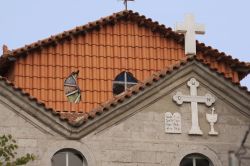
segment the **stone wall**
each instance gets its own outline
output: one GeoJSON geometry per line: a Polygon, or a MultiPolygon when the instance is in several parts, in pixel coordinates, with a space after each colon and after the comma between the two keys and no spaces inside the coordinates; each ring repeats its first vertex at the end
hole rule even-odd
{"type": "MultiPolygon", "coordinates": [[[[18,151],[19,154],[28,153],[33,153],[38,156],[37,160],[29,165],[40,166],[46,166],[50,165],[50,160],[54,153],[63,148],[74,148],[81,152],[87,159],[90,166],[178,166],[182,158],[186,155],[192,153],[200,153],[208,157],[213,162],[214,166],[228,166],[228,151],[233,150],[237,150],[246,131],[249,124],[249,118],[242,113],[222,95],[212,88],[205,84],[203,79],[193,74],[201,84],[198,91],[198,95],[212,94],[216,99],[214,106],[218,115],[218,121],[215,126],[215,130],[219,132],[219,136],[212,136],[208,135],[210,127],[205,118],[205,114],[209,112],[211,108],[209,108],[203,104],[198,104],[200,127],[204,134],[201,136],[194,136],[187,134],[191,126],[191,112],[190,103],[185,103],[180,106],[173,102],[172,98],[178,90],[185,94],[189,95],[190,93],[186,83],[190,76],[181,79],[173,89],[169,87],[159,90],[156,94],[149,97],[143,102],[136,104],[134,113],[124,117],[117,123],[102,126],[102,130],[97,129],[80,140],[69,140],[61,136],[39,121],[35,118],[28,115],[18,107],[7,101],[4,97],[0,97],[0,134],[12,134],[17,141],[20,147],[18,151]],[[164,127],[164,114],[167,112],[177,112],[181,113],[182,119],[182,134],[166,134],[164,127]]],[[[245,161],[244,166],[248,166],[250,161],[245,161]]]]}
{"type": "Polygon", "coordinates": [[[219,136],[211,136],[207,134],[210,130],[210,126],[205,117],[205,113],[210,113],[211,108],[209,108],[203,104],[198,104],[200,127],[204,134],[201,136],[194,136],[187,134],[191,127],[191,112],[190,103],[186,103],[180,106],[177,105],[173,102],[172,97],[177,91],[181,91],[185,94],[190,94],[189,89],[185,83],[170,93],[165,95],[163,90],[159,93],[163,93],[163,96],[155,100],[153,104],[147,104],[150,99],[140,104],[145,106],[144,108],[134,115],[121,121],[121,122],[95,134],[82,139],[82,141],[90,146],[94,155],[97,160],[97,165],[104,166],[129,166],[133,165],[154,166],[178,166],[183,157],[191,153],[201,153],[210,158],[215,166],[228,166],[228,152],[231,150],[237,150],[246,131],[250,120],[240,113],[233,106],[228,103],[223,102],[223,98],[216,95],[216,92],[212,92],[203,87],[199,87],[198,94],[203,95],[209,93],[216,97],[215,108],[218,115],[218,121],[215,126],[215,130],[219,132],[219,136]],[[180,112],[182,116],[182,134],[166,134],[164,127],[164,116],[165,112],[180,112]]]}

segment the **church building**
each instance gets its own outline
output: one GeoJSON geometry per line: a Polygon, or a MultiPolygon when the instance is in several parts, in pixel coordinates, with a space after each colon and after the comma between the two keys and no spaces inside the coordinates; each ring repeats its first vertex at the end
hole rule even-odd
{"type": "Polygon", "coordinates": [[[204,34],[204,26],[196,23],[193,16],[188,15],[183,23],[177,24],[176,31],[151,19],[132,11],[125,10],[50,37],[11,51],[7,46],[3,46],[3,53],[0,59],[0,134],[10,134],[16,139],[19,146],[18,154],[31,153],[37,156],[36,160],[27,164],[33,166],[230,166],[250,166],[250,160],[246,158],[250,153],[246,147],[250,145],[250,140],[245,133],[250,130],[250,92],[247,88],[240,85],[240,81],[250,73],[250,63],[241,61],[195,40],[195,34],[204,34]]]}

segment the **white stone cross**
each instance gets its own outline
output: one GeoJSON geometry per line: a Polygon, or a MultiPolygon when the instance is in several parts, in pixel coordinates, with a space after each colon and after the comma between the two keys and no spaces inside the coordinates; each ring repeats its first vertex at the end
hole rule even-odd
{"type": "Polygon", "coordinates": [[[185,35],[185,54],[188,55],[196,55],[196,43],[195,34],[205,34],[205,26],[201,24],[195,24],[195,19],[193,15],[191,14],[187,14],[189,15],[186,15],[184,23],[179,24],[178,22],[176,25],[176,31],[177,33],[181,33],[185,35]]]}
{"type": "Polygon", "coordinates": [[[212,95],[208,94],[204,95],[206,96],[197,96],[197,87],[199,86],[199,82],[194,78],[191,78],[188,82],[187,84],[190,88],[190,96],[184,95],[180,92],[177,92],[176,95],[173,96],[173,100],[178,104],[180,105],[184,102],[189,102],[191,103],[192,119],[192,126],[190,132],[189,130],[189,134],[196,135],[202,135],[203,133],[200,128],[198,118],[198,103],[205,103],[207,106],[211,106],[215,101],[215,99],[212,95]]]}

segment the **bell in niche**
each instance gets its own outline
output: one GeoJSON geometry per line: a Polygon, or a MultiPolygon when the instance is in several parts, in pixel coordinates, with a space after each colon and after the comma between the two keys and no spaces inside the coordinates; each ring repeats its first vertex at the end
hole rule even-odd
{"type": "Polygon", "coordinates": [[[79,70],[75,72],[73,72],[68,76],[64,82],[64,91],[67,98],[69,102],[75,103],[79,103],[81,99],[81,91],[78,85],[77,84],[77,79],[79,71],[79,70]]]}

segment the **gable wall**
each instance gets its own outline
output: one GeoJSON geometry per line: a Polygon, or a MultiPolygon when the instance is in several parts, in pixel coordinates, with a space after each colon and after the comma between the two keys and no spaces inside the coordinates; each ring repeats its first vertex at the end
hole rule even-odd
{"type": "Polygon", "coordinates": [[[51,124],[46,125],[38,120],[37,117],[32,117],[25,111],[21,108],[15,105],[0,94],[0,136],[4,135],[11,135],[17,142],[18,148],[16,151],[17,153],[16,158],[26,155],[28,153],[35,155],[35,160],[27,164],[27,166],[51,166],[51,160],[54,154],[60,150],[67,148],[77,149],[80,152],[88,159],[89,166],[96,166],[94,157],[89,149],[85,144],[85,143],[78,140],[73,140],[67,139],[51,129],[53,127],[49,125],[51,124]]]}
{"type": "MultiPolygon", "coordinates": [[[[250,122],[246,116],[239,112],[240,110],[230,103],[227,102],[224,97],[219,95],[214,91],[200,82],[199,76],[194,75],[190,76],[186,76],[182,79],[177,81],[173,86],[163,89],[143,102],[137,105],[134,109],[140,112],[131,115],[116,124],[88,136],[82,139],[92,149],[97,161],[97,165],[106,166],[142,165],[145,166],[178,166],[183,157],[191,153],[200,153],[208,157],[214,162],[214,166],[228,166],[228,153],[231,149],[235,151],[238,149],[250,122]],[[201,84],[198,91],[198,95],[212,94],[216,99],[215,106],[215,111],[218,115],[218,121],[215,125],[215,130],[219,132],[218,136],[209,136],[210,127],[205,117],[207,113],[211,113],[209,108],[203,104],[198,104],[200,127],[204,134],[201,136],[195,136],[187,134],[191,127],[191,112],[190,103],[185,103],[180,106],[173,102],[172,97],[179,91],[186,95],[190,94],[189,89],[186,84],[187,80],[194,76],[201,84]],[[181,113],[182,119],[182,134],[166,134],[164,127],[164,116],[166,112],[177,112],[181,113]],[[168,90],[179,83],[182,84],[170,91],[168,90]]],[[[241,166],[248,166],[250,162],[249,160],[244,160],[241,166]]],[[[250,139],[249,137],[246,144],[250,145],[250,139]]]]}
{"type": "MultiPolygon", "coordinates": [[[[189,153],[202,153],[214,161],[214,166],[228,166],[228,150],[237,150],[249,123],[249,118],[239,112],[240,110],[233,104],[228,101],[225,96],[219,93],[223,89],[217,89],[196,74],[192,73],[193,74],[185,75],[168,86],[161,89],[158,86],[154,89],[157,91],[154,95],[150,95],[147,99],[142,102],[136,104],[132,109],[135,113],[123,118],[121,121],[110,126],[109,123],[103,125],[102,130],[98,129],[94,131],[80,140],[70,140],[60,136],[49,128],[51,126],[46,126],[27,114],[0,95],[0,129],[1,133],[11,134],[17,139],[20,146],[19,151],[20,154],[29,153],[33,153],[38,156],[37,160],[29,165],[40,166],[50,166],[50,160],[57,151],[64,148],[73,148],[82,152],[89,162],[89,166],[129,166],[133,165],[146,166],[177,166],[182,158],[189,153]],[[219,131],[219,136],[210,136],[207,134],[209,130],[209,126],[205,118],[205,113],[209,113],[209,108],[201,104],[198,105],[201,129],[205,132],[203,136],[189,136],[188,132],[190,128],[191,116],[190,105],[188,103],[178,106],[172,101],[172,97],[178,90],[184,94],[189,94],[189,89],[185,83],[192,77],[194,77],[201,83],[197,94],[202,95],[209,93],[216,97],[215,108],[219,118],[215,126],[215,130],[219,131]],[[180,112],[182,116],[182,134],[166,134],[164,131],[164,115],[167,111],[172,112],[180,112]]],[[[250,162],[246,161],[242,166],[248,166],[250,162]]],[[[249,138],[247,141],[249,146],[250,141],[249,138]]]]}
{"type": "Polygon", "coordinates": [[[45,126],[38,121],[34,118],[30,116],[21,109],[14,105],[10,103],[10,102],[0,95],[0,136],[4,135],[12,135],[13,139],[17,141],[18,148],[16,152],[17,152],[17,157],[23,156],[27,153],[32,153],[36,156],[36,160],[27,166],[35,166],[33,165],[42,166],[41,162],[43,156],[47,150],[47,147],[51,144],[50,140],[59,140],[63,139],[61,136],[50,129],[49,126],[45,126]]]}

